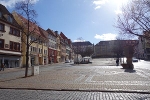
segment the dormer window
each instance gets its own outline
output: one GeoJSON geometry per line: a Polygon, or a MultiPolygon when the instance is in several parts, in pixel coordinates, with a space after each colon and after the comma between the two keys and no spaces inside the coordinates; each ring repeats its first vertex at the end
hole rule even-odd
{"type": "Polygon", "coordinates": [[[13,22],[13,20],[11,16],[10,17],[9,15],[7,20],[11,23],[13,22]]]}

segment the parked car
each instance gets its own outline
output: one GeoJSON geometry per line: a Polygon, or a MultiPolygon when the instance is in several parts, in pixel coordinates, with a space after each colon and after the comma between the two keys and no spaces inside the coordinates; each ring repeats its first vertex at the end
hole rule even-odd
{"type": "Polygon", "coordinates": [[[66,63],[70,63],[70,60],[68,59],[64,62],[66,63]]]}
{"type": "Polygon", "coordinates": [[[138,62],[138,59],[135,57],[133,57],[132,60],[132,62],[138,62]]]}

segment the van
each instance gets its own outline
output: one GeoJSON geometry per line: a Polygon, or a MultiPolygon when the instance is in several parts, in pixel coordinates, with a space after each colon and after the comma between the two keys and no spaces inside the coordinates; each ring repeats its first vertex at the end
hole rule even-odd
{"type": "Polygon", "coordinates": [[[75,54],[74,59],[74,64],[78,64],[81,63],[82,59],[82,56],[79,54],[75,54]]]}

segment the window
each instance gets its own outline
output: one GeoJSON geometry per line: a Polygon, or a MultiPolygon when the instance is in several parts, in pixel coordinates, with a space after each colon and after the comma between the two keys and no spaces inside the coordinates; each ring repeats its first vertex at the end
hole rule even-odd
{"type": "Polygon", "coordinates": [[[12,23],[13,21],[12,17],[10,16],[9,15],[7,20],[12,23]]]}
{"type": "Polygon", "coordinates": [[[17,29],[10,27],[10,34],[17,36],[20,36],[20,31],[17,29]]]}
{"type": "Polygon", "coordinates": [[[2,39],[0,39],[0,49],[4,48],[4,40],[2,39]]]}
{"type": "Polygon", "coordinates": [[[39,54],[40,52],[40,47],[39,49],[39,54]]]}
{"type": "Polygon", "coordinates": [[[1,23],[0,24],[0,31],[6,31],[4,29],[5,25],[1,23]]]}
{"type": "Polygon", "coordinates": [[[17,50],[17,43],[14,42],[14,50],[17,50]]]}
{"type": "Polygon", "coordinates": [[[10,41],[10,49],[13,50],[13,42],[10,41]]]}
{"type": "Polygon", "coordinates": [[[20,51],[20,43],[17,43],[17,50],[20,51]]]}
{"type": "Polygon", "coordinates": [[[10,41],[10,50],[19,51],[20,51],[20,43],[10,41]]]}
{"type": "Polygon", "coordinates": [[[32,50],[32,45],[30,48],[31,52],[32,50]]]}

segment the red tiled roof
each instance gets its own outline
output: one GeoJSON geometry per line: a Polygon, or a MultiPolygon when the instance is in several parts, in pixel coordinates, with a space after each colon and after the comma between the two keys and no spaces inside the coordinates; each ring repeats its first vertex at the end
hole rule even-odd
{"type": "MultiPolygon", "coordinates": [[[[34,33],[37,35],[41,35],[40,31],[37,25],[35,25],[37,24],[30,21],[29,24],[30,25],[29,30],[30,32],[34,30],[34,33]]],[[[27,26],[28,20],[22,16],[17,13],[16,13],[19,18],[21,19],[23,24],[25,24],[24,27],[25,25],[27,29],[27,26]]]]}
{"type": "Polygon", "coordinates": [[[39,26],[39,30],[43,38],[44,37],[46,39],[48,39],[48,35],[47,31],[46,31],[40,27],[39,26]]]}

